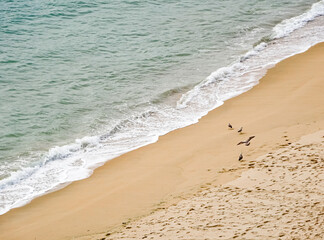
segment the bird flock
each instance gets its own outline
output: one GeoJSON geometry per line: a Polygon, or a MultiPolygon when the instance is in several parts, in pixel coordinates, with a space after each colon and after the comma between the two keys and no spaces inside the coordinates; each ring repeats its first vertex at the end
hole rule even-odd
{"type": "MultiPolygon", "coordinates": [[[[244,141],[240,141],[237,145],[245,144],[243,145],[248,146],[249,146],[251,142],[252,139],[256,137],[254,136],[250,136],[247,140],[244,141]]],[[[244,154],[240,153],[238,160],[241,161],[243,160],[243,155],[244,154]]],[[[240,127],[240,128],[237,132],[241,134],[243,133],[243,127],[240,127]]],[[[230,130],[234,130],[233,126],[229,123],[228,126],[230,130]]]]}

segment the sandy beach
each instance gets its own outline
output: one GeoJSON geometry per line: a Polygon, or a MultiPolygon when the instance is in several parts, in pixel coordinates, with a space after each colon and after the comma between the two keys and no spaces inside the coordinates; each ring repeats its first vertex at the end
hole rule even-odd
{"type": "Polygon", "coordinates": [[[130,152],[110,161],[96,170],[90,178],[73,183],[63,189],[36,199],[26,206],[12,210],[0,217],[0,239],[23,239],[27,240],[44,239],[50,240],[67,239],[202,239],[319,239],[323,232],[323,177],[323,173],[324,85],[324,44],[321,43],[302,53],[282,61],[269,71],[252,90],[230,100],[204,117],[196,124],[172,132],[161,137],[158,142],[130,152]],[[249,146],[236,144],[252,135],[255,137],[249,146]],[[245,158],[239,163],[238,157],[241,152],[245,158]],[[227,126],[229,122],[234,126],[234,130],[229,130],[227,126]],[[242,125],[243,129],[242,135],[236,132],[242,125]]]}
{"type": "Polygon", "coordinates": [[[250,169],[242,173],[242,176],[233,181],[218,187],[209,183],[202,185],[200,190],[192,197],[181,201],[167,208],[159,210],[149,216],[134,222],[126,223],[117,231],[108,233],[98,239],[236,239],[322,239],[324,218],[323,213],[323,201],[324,179],[323,169],[324,165],[324,130],[305,136],[299,141],[251,161],[242,161],[242,166],[238,168],[224,169],[223,172],[236,172],[242,167],[250,169]]]}

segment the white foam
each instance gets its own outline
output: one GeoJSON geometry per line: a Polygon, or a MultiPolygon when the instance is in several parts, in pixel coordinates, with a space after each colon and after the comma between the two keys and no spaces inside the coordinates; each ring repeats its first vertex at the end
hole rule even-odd
{"type": "Polygon", "coordinates": [[[249,51],[243,56],[240,58],[240,62],[242,62],[258,54],[268,46],[268,44],[264,42],[259,43],[256,47],[249,51]]]}
{"type": "Polygon", "coordinates": [[[287,19],[282,22],[274,27],[273,32],[273,38],[281,38],[287,36],[294,31],[302,27],[309,22],[313,20],[317,17],[322,16],[324,15],[324,1],[322,0],[318,2],[313,4],[310,10],[303,14],[289,19],[287,19]]]}
{"type": "Polygon", "coordinates": [[[241,74],[240,71],[244,69],[244,65],[240,63],[234,63],[227,67],[223,67],[212,73],[203,81],[199,84],[194,87],[193,89],[182,95],[180,99],[177,103],[177,108],[182,109],[187,107],[191,104],[202,105],[206,106],[210,104],[213,106],[218,106],[223,102],[217,91],[210,92],[205,88],[211,88],[216,85],[221,84],[221,82],[226,81],[233,77],[237,77],[241,74]]]}
{"type": "Polygon", "coordinates": [[[184,94],[177,103],[177,109],[183,109],[192,105],[199,106],[200,109],[205,109],[203,112],[212,110],[215,102],[219,103],[228,99],[236,96],[250,89],[257,84],[260,78],[265,74],[266,70],[282,60],[295,54],[303,52],[315,44],[324,40],[323,26],[320,19],[318,24],[299,31],[306,24],[318,17],[324,15],[324,0],[313,4],[310,10],[299,16],[285,20],[277,25],[273,29],[273,40],[268,43],[262,42],[242,56],[236,61],[229,66],[223,67],[212,73],[203,81],[197,85],[191,90],[184,94]],[[295,33],[290,36],[294,31],[295,33]]]}

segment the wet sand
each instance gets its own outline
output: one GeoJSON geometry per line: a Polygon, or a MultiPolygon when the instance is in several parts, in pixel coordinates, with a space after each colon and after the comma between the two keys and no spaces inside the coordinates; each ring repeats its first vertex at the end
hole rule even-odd
{"type": "MultiPolygon", "coordinates": [[[[257,86],[251,90],[235,98],[226,101],[224,105],[216,109],[201,119],[199,123],[172,132],[160,138],[158,142],[123,155],[98,168],[90,178],[74,183],[63,189],[36,199],[29,204],[0,216],[0,239],[48,239],[96,239],[121,228],[126,223],[155,212],[159,208],[167,208],[184,199],[190,201],[197,197],[202,197],[199,192],[207,183],[216,188],[221,184],[225,184],[239,177],[245,171],[249,169],[249,164],[254,162],[256,166],[258,157],[270,152],[274,152],[295,142],[302,136],[324,129],[324,70],[324,43],[317,45],[306,52],[283,61],[270,70],[257,86]],[[249,146],[235,144],[252,135],[256,135],[249,146]],[[243,163],[237,160],[241,151],[245,157],[243,163]],[[230,121],[236,130],[228,130],[227,125],[230,121]],[[235,131],[243,125],[243,135],[235,131]]],[[[233,198],[231,189],[240,188],[238,195],[243,194],[247,195],[245,187],[228,184],[223,186],[229,200],[233,198]],[[224,186],[229,186],[228,190],[224,186]]],[[[292,163],[300,161],[307,165],[307,159],[303,160],[300,156],[288,155],[292,163]]],[[[237,222],[237,229],[233,232],[241,235],[246,229],[237,222]]],[[[250,200],[261,198],[263,190],[259,192],[253,189],[254,198],[250,200]]],[[[281,196],[274,195],[273,201],[269,200],[269,206],[276,206],[276,198],[281,196]]],[[[299,189],[306,202],[306,193],[298,185],[294,191],[299,189]]],[[[288,209],[277,207],[278,216],[288,209]]],[[[261,189],[269,190],[258,180],[261,189]]],[[[267,210],[258,210],[261,215],[267,210]]],[[[310,212],[317,211],[316,205],[310,212]]],[[[279,226],[287,234],[286,228],[279,226]]],[[[212,207],[216,212],[222,210],[212,207]]],[[[298,177],[292,180],[298,182],[298,177]]],[[[198,209],[195,214],[200,215],[198,209]]],[[[226,234],[233,234],[230,230],[226,234]]],[[[297,224],[297,228],[303,228],[297,224]]]]}

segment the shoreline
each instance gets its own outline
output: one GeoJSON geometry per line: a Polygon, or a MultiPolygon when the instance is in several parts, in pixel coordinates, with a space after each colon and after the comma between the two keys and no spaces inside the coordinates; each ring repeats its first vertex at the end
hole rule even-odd
{"type": "Polygon", "coordinates": [[[274,149],[285,143],[282,137],[283,133],[289,136],[289,141],[295,141],[304,135],[323,129],[323,98],[321,94],[323,74],[321,68],[323,61],[324,44],[320,43],[303,53],[295,55],[279,63],[267,72],[266,76],[261,79],[259,84],[249,91],[227,101],[220,107],[210,112],[196,124],[173,131],[159,138],[158,142],[146,146],[128,153],[109,161],[103,166],[97,169],[91,177],[71,184],[65,188],[36,199],[27,205],[10,211],[0,217],[0,237],[6,239],[70,239],[78,236],[95,234],[117,226],[129,219],[147,214],[163,201],[170,203],[178,200],[178,196],[193,193],[203,184],[211,181],[216,185],[230,181],[238,177],[238,173],[220,173],[221,168],[235,168],[241,164],[236,160],[241,150],[248,159],[253,159],[274,149]],[[251,135],[257,136],[249,147],[236,146],[236,143],[251,135]],[[236,128],[243,126],[245,134],[241,135],[227,129],[228,121],[236,128]]]}

